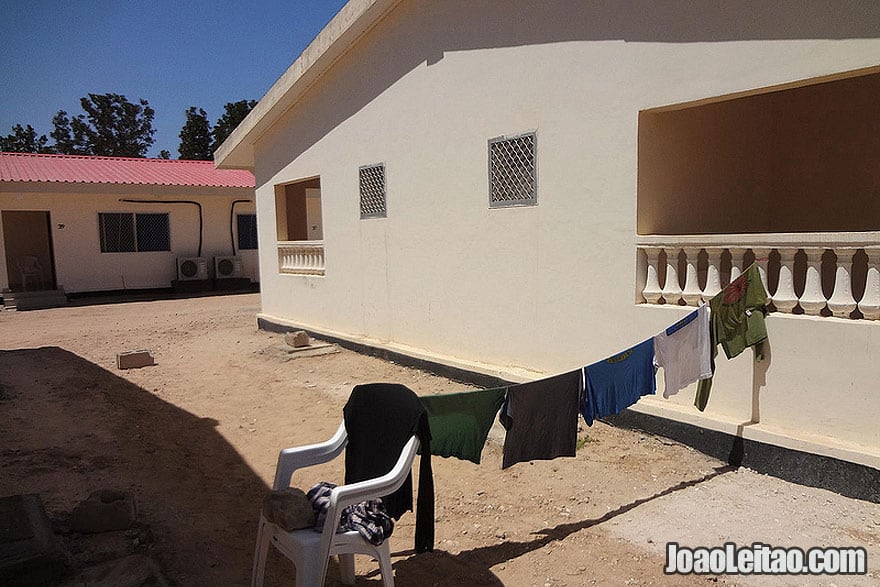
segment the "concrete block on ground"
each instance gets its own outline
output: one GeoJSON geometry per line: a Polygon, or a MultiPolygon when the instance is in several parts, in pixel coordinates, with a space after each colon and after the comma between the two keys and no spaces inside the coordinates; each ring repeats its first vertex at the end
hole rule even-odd
{"type": "Polygon", "coordinates": [[[309,335],[306,331],[296,331],[285,334],[285,342],[290,346],[297,348],[309,346],[311,343],[309,335]]]}
{"type": "Polygon", "coordinates": [[[339,348],[335,345],[327,343],[309,344],[304,347],[294,347],[286,346],[282,352],[282,361],[288,361],[297,358],[311,357],[339,352],[339,348]]]}
{"type": "Polygon", "coordinates": [[[52,529],[40,496],[36,494],[26,494],[0,498],[0,584],[12,586],[17,585],[35,585],[52,584],[64,572],[64,557],[52,529]]]}
{"type": "Polygon", "coordinates": [[[71,530],[81,533],[96,533],[128,529],[136,518],[136,508],[133,498],[124,492],[106,489],[93,492],[88,498],[77,506],[70,515],[70,524],[71,530]]]}
{"type": "Polygon", "coordinates": [[[155,361],[150,350],[138,350],[119,353],[117,355],[117,367],[120,369],[129,369],[155,365],[155,361]]]}

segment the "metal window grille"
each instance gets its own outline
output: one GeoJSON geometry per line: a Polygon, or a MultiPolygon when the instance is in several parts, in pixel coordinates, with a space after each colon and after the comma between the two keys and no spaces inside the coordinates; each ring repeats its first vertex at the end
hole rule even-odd
{"type": "Polygon", "coordinates": [[[118,252],[135,252],[133,220],[133,215],[129,213],[124,214],[116,213],[99,213],[99,227],[101,252],[107,253],[118,252]]]}
{"type": "Polygon", "coordinates": [[[147,213],[143,214],[135,214],[135,221],[137,241],[137,250],[142,252],[147,251],[170,251],[169,223],[169,215],[166,213],[147,213]]]}
{"type": "Polygon", "coordinates": [[[536,139],[534,131],[511,137],[500,137],[489,140],[489,167],[490,207],[501,207],[537,204],[536,139]]]}
{"type": "Polygon", "coordinates": [[[238,239],[238,246],[239,250],[253,250],[258,248],[256,220],[256,214],[239,214],[237,217],[238,239]]]}
{"type": "Polygon", "coordinates": [[[386,192],[385,169],[384,163],[359,167],[360,208],[361,218],[383,218],[387,216],[386,205],[386,192]]]}
{"type": "Polygon", "coordinates": [[[99,213],[99,230],[101,253],[122,252],[170,251],[170,236],[169,213],[99,213]]]}

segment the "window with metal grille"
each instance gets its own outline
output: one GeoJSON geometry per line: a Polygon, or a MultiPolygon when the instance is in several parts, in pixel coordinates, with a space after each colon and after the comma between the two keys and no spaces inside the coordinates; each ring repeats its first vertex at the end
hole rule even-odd
{"type": "Polygon", "coordinates": [[[489,140],[489,171],[490,207],[503,207],[537,204],[536,143],[536,134],[531,132],[513,136],[500,137],[489,140]]]}
{"type": "Polygon", "coordinates": [[[386,218],[386,192],[385,167],[382,163],[359,167],[360,205],[361,219],[372,218],[386,218]]]}
{"type": "Polygon", "coordinates": [[[99,230],[101,253],[123,252],[170,251],[169,213],[99,213],[99,230]]]}
{"type": "Polygon", "coordinates": [[[258,248],[257,241],[256,214],[237,214],[238,246],[239,250],[253,250],[258,248]]]}

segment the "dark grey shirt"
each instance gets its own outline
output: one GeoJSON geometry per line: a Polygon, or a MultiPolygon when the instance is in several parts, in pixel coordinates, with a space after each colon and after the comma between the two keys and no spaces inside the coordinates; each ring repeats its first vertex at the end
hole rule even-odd
{"type": "Polygon", "coordinates": [[[577,421],[582,377],[579,369],[561,375],[509,387],[507,397],[501,409],[499,418],[506,431],[503,453],[502,469],[519,462],[533,460],[548,460],[565,456],[575,456],[577,437],[577,421]]]}

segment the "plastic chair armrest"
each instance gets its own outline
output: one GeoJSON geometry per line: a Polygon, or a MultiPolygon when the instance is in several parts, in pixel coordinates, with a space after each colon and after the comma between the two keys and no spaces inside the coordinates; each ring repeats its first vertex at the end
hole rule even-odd
{"type": "Polygon", "coordinates": [[[320,443],[283,449],[279,454],[273,486],[273,490],[280,490],[289,487],[294,472],[299,469],[314,465],[328,462],[341,454],[347,442],[347,434],[343,421],[332,438],[327,441],[320,443]]]}
{"type": "Polygon", "coordinates": [[[411,470],[413,460],[419,446],[418,438],[413,435],[404,447],[397,462],[389,472],[382,476],[346,485],[338,486],[331,491],[327,520],[334,520],[338,521],[342,511],[345,507],[368,500],[375,499],[386,496],[394,492],[403,484],[411,470]]]}

